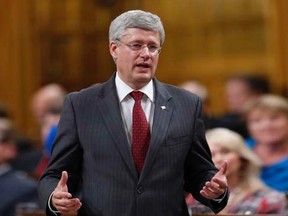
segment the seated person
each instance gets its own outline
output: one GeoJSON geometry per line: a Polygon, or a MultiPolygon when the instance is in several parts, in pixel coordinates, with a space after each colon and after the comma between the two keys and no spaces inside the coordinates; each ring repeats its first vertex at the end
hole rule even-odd
{"type": "Polygon", "coordinates": [[[245,122],[243,119],[243,114],[245,109],[245,105],[256,99],[260,96],[269,92],[269,85],[268,81],[265,77],[258,75],[254,75],[244,74],[234,74],[229,77],[226,81],[225,86],[225,93],[227,109],[223,115],[218,116],[214,116],[214,118],[210,120],[210,128],[221,127],[228,128],[242,135],[245,139],[249,136],[245,122]]]}
{"type": "MultiPolygon", "coordinates": [[[[11,161],[9,163],[13,168],[18,170],[22,170],[28,173],[33,172],[31,171],[35,169],[35,161],[39,161],[40,155],[36,149],[35,150],[34,141],[33,143],[31,139],[29,139],[20,132],[21,131],[16,131],[15,135],[16,139],[17,147],[17,157],[16,157],[11,161]]],[[[6,105],[0,101],[0,118],[3,119],[11,120],[11,114],[8,109],[6,105]]]]}
{"type": "Polygon", "coordinates": [[[279,191],[287,193],[288,191],[288,102],[287,98],[276,95],[267,94],[262,96],[247,106],[245,116],[248,130],[253,142],[250,142],[250,146],[256,154],[262,161],[263,165],[261,172],[261,178],[267,185],[279,191]]]}
{"type": "Polygon", "coordinates": [[[212,127],[210,126],[214,126],[216,118],[213,117],[210,112],[210,103],[209,99],[208,90],[203,84],[198,81],[194,80],[189,80],[179,84],[179,87],[184,89],[190,92],[195,94],[201,98],[202,104],[202,114],[201,118],[203,121],[206,129],[208,129],[212,127]]]}
{"type": "MultiPolygon", "coordinates": [[[[269,188],[259,179],[259,171],[261,164],[260,160],[245,144],[245,142],[241,135],[231,130],[224,128],[214,128],[216,129],[207,130],[206,135],[207,141],[211,150],[213,163],[215,163],[216,167],[220,167],[225,160],[228,161],[227,177],[230,190],[230,197],[227,206],[218,214],[244,214],[242,215],[251,214],[283,214],[286,210],[286,203],[285,194],[269,188]]],[[[193,214],[202,213],[210,213],[209,209],[202,207],[200,203],[196,202],[189,194],[186,198],[186,200],[188,207],[193,214]]]]}
{"type": "Polygon", "coordinates": [[[16,212],[16,205],[24,203],[34,203],[33,207],[34,206],[38,206],[37,182],[35,180],[28,178],[27,174],[22,171],[17,171],[12,168],[10,164],[11,160],[16,157],[17,151],[16,136],[14,130],[10,121],[5,118],[0,118],[0,192],[0,216],[15,216],[16,212]]]}

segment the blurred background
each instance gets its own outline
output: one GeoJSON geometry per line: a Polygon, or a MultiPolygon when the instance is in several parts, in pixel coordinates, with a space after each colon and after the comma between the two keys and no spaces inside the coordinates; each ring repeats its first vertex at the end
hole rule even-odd
{"type": "Polygon", "coordinates": [[[93,84],[105,81],[115,70],[114,64],[108,50],[108,29],[111,21],[119,14],[130,9],[140,9],[150,11],[160,16],[163,22],[166,32],[166,40],[162,49],[160,60],[156,77],[161,81],[176,85],[187,80],[198,80],[208,88],[211,112],[218,115],[225,111],[224,94],[224,84],[227,77],[233,73],[256,74],[267,77],[271,85],[271,92],[287,96],[288,80],[288,0],[156,0],[8,0],[0,0],[0,102],[5,105],[17,127],[32,140],[39,140],[39,128],[31,113],[31,98],[34,92],[42,86],[51,83],[60,83],[68,92],[75,91],[93,84]]]}

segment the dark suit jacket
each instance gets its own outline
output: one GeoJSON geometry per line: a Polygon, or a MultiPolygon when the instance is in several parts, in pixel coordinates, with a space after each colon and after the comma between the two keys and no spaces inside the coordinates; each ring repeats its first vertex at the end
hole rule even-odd
{"type": "Polygon", "coordinates": [[[205,139],[203,123],[199,118],[201,111],[200,99],[196,96],[178,88],[160,82],[154,79],[155,93],[155,107],[154,120],[147,157],[140,177],[138,177],[134,164],[120,113],[120,107],[115,85],[115,75],[105,83],[75,93],[71,93],[66,97],[50,162],[40,181],[39,188],[41,199],[46,207],[48,198],[58,182],[61,175],[61,171],[66,170],[69,174],[69,191],[82,200],[83,205],[78,215],[97,216],[185,216],[189,214],[184,199],[184,190],[192,193],[195,198],[212,208],[215,213],[219,211],[226,205],[227,197],[220,203],[204,199],[199,193],[205,182],[209,180],[217,171],[211,160],[211,154],[205,139]],[[160,109],[164,105],[167,109],[160,109]]]}
{"type": "Polygon", "coordinates": [[[33,208],[39,208],[37,188],[37,182],[29,178],[20,171],[16,171],[12,169],[0,175],[0,216],[15,216],[16,212],[15,212],[17,204],[29,203],[33,204],[33,208]]]}

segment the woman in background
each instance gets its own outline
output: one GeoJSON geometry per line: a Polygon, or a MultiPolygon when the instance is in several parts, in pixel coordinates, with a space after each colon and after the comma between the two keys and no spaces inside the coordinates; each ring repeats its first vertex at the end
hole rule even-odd
{"type": "Polygon", "coordinates": [[[249,133],[253,141],[250,146],[263,163],[263,167],[261,171],[261,178],[267,185],[279,191],[287,193],[288,191],[288,101],[286,98],[276,95],[263,95],[248,106],[246,112],[246,121],[249,133]]]}
{"type": "MultiPolygon", "coordinates": [[[[230,197],[227,206],[219,214],[281,214],[286,212],[286,201],[284,193],[273,190],[264,185],[264,184],[259,177],[259,172],[261,164],[260,160],[245,144],[245,142],[241,135],[231,130],[224,128],[216,128],[207,131],[206,136],[212,155],[212,159],[216,166],[216,167],[220,167],[225,160],[228,161],[228,168],[227,173],[228,184],[230,188],[230,197]]],[[[188,206],[193,214],[200,213],[208,213],[207,209],[201,208],[199,203],[195,203],[192,197],[187,196],[186,199],[188,206]]]]}

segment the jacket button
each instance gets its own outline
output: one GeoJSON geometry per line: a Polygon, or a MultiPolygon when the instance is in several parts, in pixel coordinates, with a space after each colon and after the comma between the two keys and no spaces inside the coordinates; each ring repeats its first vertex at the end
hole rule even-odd
{"type": "Polygon", "coordinates": [[[140,185],[138,186],[137,187],[137,193],[139,194],[143,193],[143,189],[141,185],[140,185]]]}

